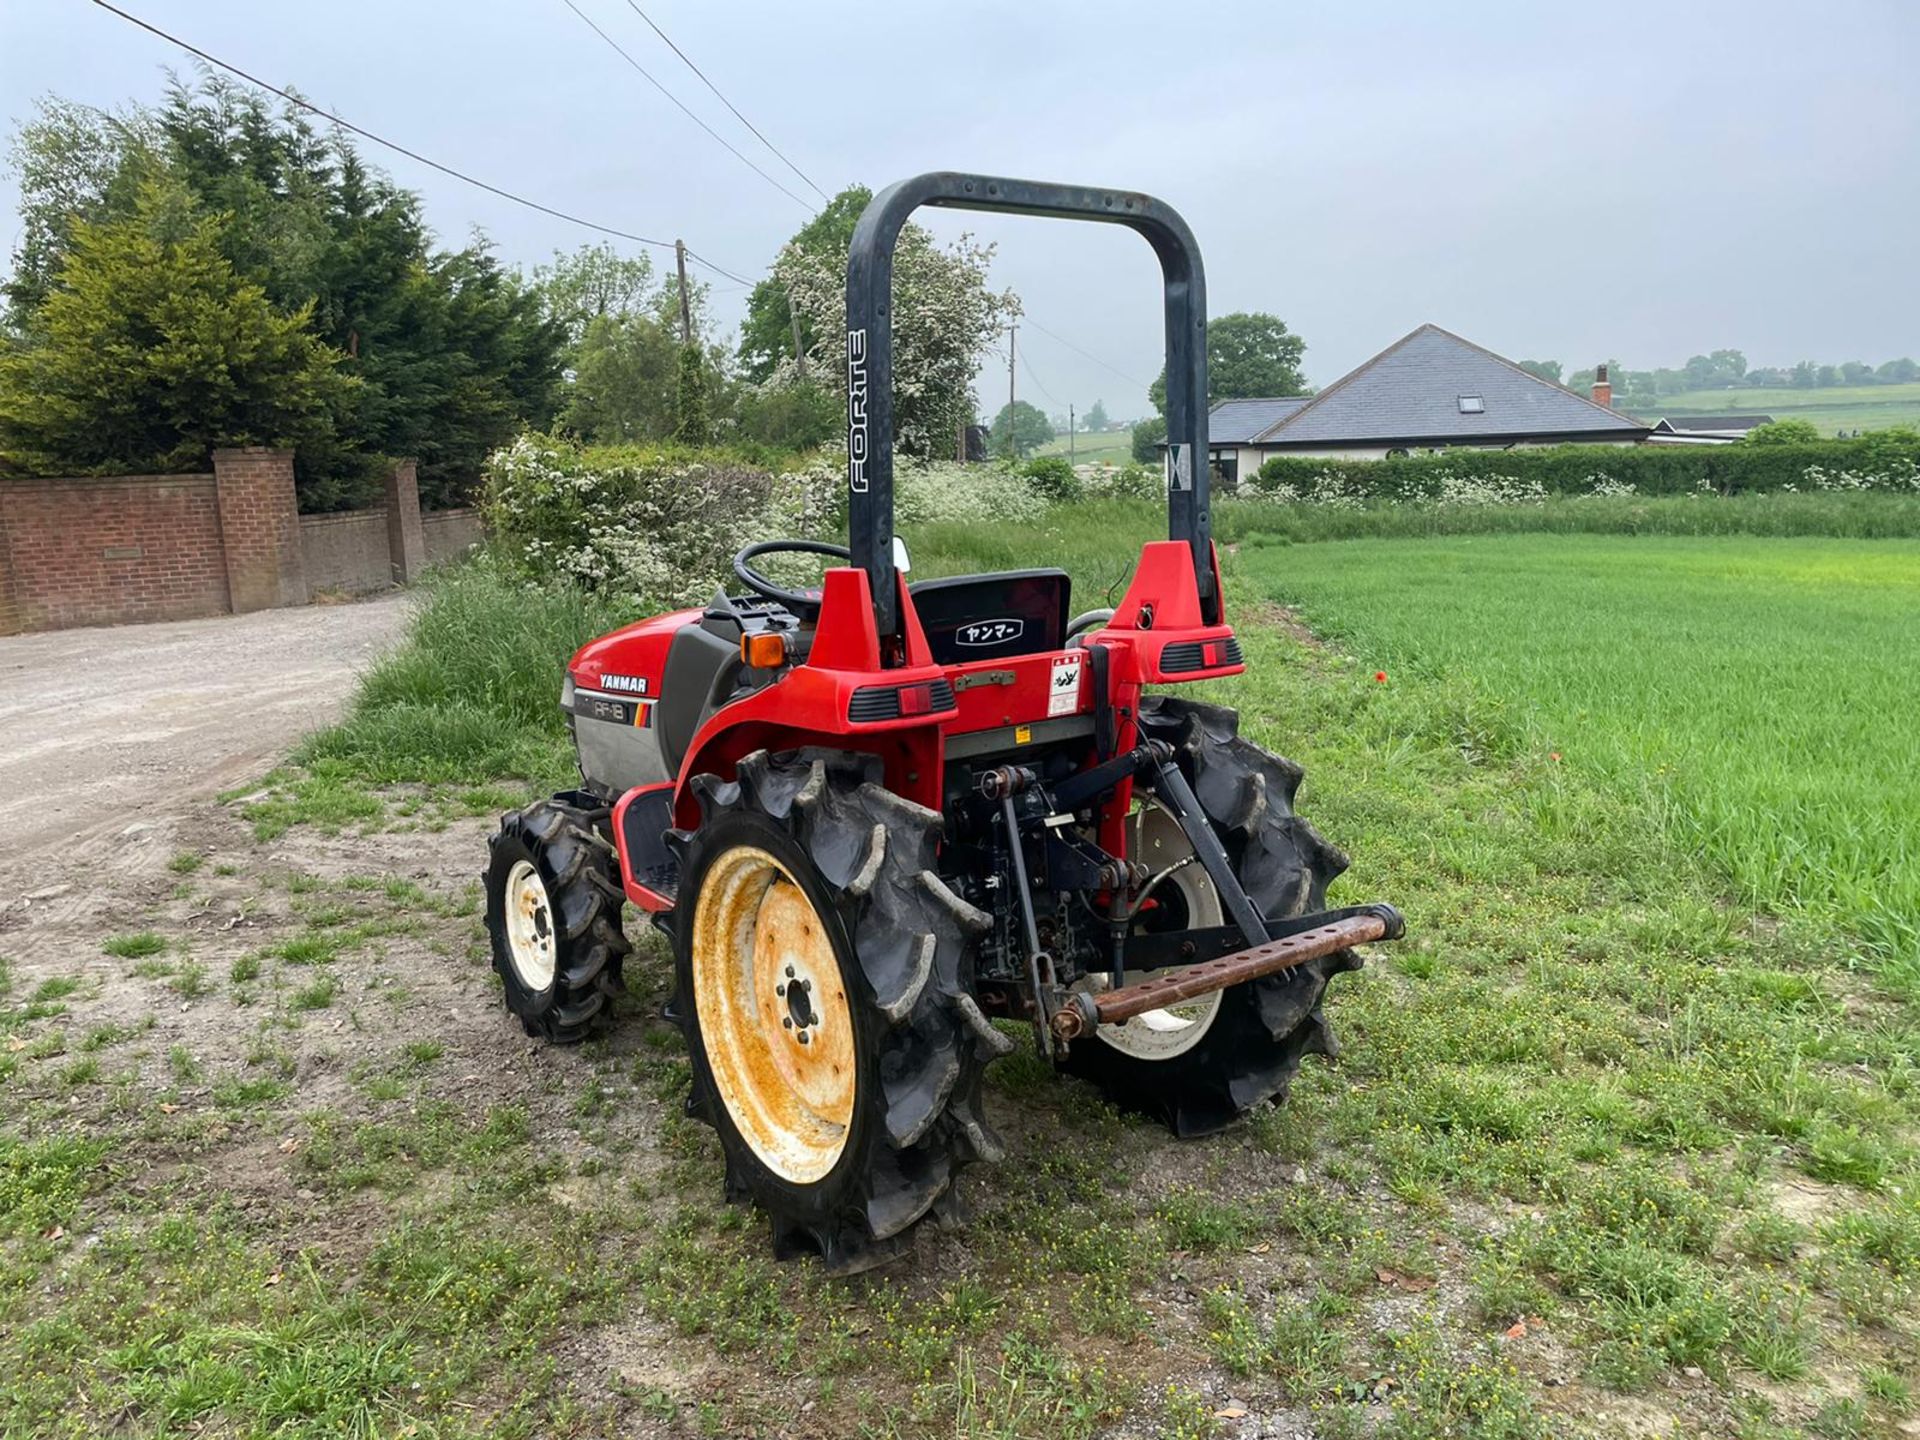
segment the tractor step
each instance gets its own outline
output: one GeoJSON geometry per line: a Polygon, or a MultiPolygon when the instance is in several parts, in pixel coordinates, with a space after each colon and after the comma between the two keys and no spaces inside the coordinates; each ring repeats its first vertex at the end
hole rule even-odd
{"type": "Polygon", "coordinates": [[[1302,932],[1094,995],[1076,991],[1052,1016],[1052,1029],[1058,1038],[1069,1041],[1103,1024],[1121,1023],[1135,1016],[1291,968],[1357,944],[1401,938],[1405,921],[1391,905],[1379,904],[1302,932]]]}
{"type": "Polygon", "coordinates": [[[672,826],[672,809],[675,786],[668,782],[638,792],[627,802],[621,820],[621,839],[631,875],[635,882],[671,905],[676,899],[679,880],[678,860],[666,842],[667,831],[672,826]]]}

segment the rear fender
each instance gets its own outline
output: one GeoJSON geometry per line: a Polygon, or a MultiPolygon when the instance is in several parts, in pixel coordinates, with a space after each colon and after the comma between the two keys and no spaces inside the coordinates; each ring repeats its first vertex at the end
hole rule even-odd
{"type": "Polygon", "coordinates": [[[943,667],[935,665],[903,582],[899,582],[904,628],[895,665],[887,666],[875,623],[867,573],[855,568],[836,568],[824,574],[821,609],[808,657],[773,683],[716,712],[694,736],[681,766],[674,808],[675,824],[687,828],[699,823],[699,809],[688,788],[692,777],[704,773],[731,780],[741,758],[762,749],[774,752],[817,746],[879,755],[887,788],[932,810],[941,808],[942,724],[958,714],[943,667]],[[850,716],[855,693],[864,689],[917,686],[945,696],[945,703],[921,713],[876,721],[856,721],[850,716]]]}
{"type": "MultiPolygon", "coordinates": [[[[1245,670],[1240,648],[1230,625],[1205,623],[1190,546],[1179,541],[1167,541],[1144,544],[1134,578],[1108,626],[1088,638],[1086,644],[1102,643],[1113,647],[1126,679],[1137,685],[1181,682],[1237,675],[1245,670]]],[[[1211,552],[1211,563],[1217,586],[1218,552],[1211,552]]]]}

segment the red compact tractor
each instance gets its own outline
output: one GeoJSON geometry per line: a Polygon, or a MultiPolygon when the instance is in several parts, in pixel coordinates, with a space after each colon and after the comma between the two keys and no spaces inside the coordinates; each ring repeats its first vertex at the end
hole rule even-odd
{"type": "Polygon", "coordinates": [[[637,906],[672,940],[675,970],[670,1016],[684,1029],[693,1070],[688,1110],[716,1127],[726,1157],[728,1198],[756,1200],[771,1216],[777,1253],[817,1252],[833,1270],[857,1270],[899,1253],[920,1218],[951,1213],[957,1172],[1002,1150],[980,1107],[983,1068],[1016,1043],[994,1020],[1028,1021],[1041,1056],[1190,1136],[1284,1095],[1303,1055],[1334,1050],[1320,1007],[1329,976],[1360,964],[1351,946],[1400,936],[1401,918],[1386,904],[1328,909],[1325,891],[1346,860],[1292,809],[1300,768],[1238,736],[1235,712],[1148,689],[1242,672],[1210,537],[1204,282],[1195,240],[1176,212],[1143,195],[938,172],[896,184],[873,199],[856,228],[847,275],[849,548],[795,539],[750,544],[733,562],[743,593],[625,627],[580,649],[563,683],[583,785],[504,818],[485,878],[493,960],[510,1007],[530,1033],[560,1043],[583,1038],[621,985],[623,905],[637,906]],[[1038,569],[909,582],[893,526],[890,270],[896,236],[922,204],[1118,223],[1143,233],[1161,260],[1165,283],[1170,540],[1146,543],[1118,608],[1073,614],[1065,571],[1038,569]],[[815,589],[787,588],[754,568],[758,556],[797,551],[836,559],[815,589]]]}

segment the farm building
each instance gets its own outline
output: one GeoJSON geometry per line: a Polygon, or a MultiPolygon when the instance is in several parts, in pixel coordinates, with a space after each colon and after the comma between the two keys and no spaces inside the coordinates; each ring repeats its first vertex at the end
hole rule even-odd
{"type": "Polygon", "coordinates": [[[1697,444],[1728,443],[1742,438],[1753,429],[1773,421],[1774,416],[1763,414],[1726,414],[1722,415],[1678,415],[1660,419],[1654,425],[1648,440],[1653,443],[1676,443],[1697,444]]]}
{"type": "Polygon", "coordinates": [[[1363,459],[1451,447],[1500,448],[1567,443],[1638,444],[1650,438],[1650,425],[1610,408],[1611,390],[1602,367],[1592,400],[1521,369],[1518,365],[1433,324],[1424,324],[1312,397],[1249,398],[1218,401],[1210,412],[1210,454],[1218,479],[1230,486],[1277,454],[1363,459]]]}

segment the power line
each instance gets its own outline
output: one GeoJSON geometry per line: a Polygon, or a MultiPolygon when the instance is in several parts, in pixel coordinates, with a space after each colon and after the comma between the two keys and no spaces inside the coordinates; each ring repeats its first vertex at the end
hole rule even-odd
{"type": "Polygon", "coordinates": [[[674,95],[628,52],[571,0],[561,0],[569,9],[638,73],[704,131],[755,173],[793,201],[811,212],[813,207],[758,166],[710,126],[674,95]]]}
{"type": "Polygon", "coordinates": [[[685,248],[688,256],[707,268],[714,271],[744,288],[751,288],[756,282],[739,275],[698,254],[690,246],[685,248]]]}
{"type": "Polygon", "coordinates": [[[1148,385],[1119,371],[1108,362],[1097,355],[1053,332],[1032,318],[1030,314],[1024,314],[1022,318],[1029,324],[1054,340],[1106,369],[1119,378],[1143,390],[1150,389],[1148,385]]]}
{"type": "Polygon", "coordinates": [[[628,5],[659,37],[748,130],[769,150],[825,201],[829,201],[831,197],[782,152],[749,120],[739,110],[661,28],[634,0],[625,0],[628,5]]]}
{"type": "MultiPolygon", "coordinates": [[[[639,235],[543,204],[467,174],[384,137],[277,86],[111,4],[108,0],[89,0],[93,4],[205,62],[364,139],[406,157],[433,170],[518,205],[597,232],[652,247],[672,250],[673,242],[639,235]]],[[[701,260],[709,268],[734,280],[740,278],[710,262],[701,260]]]]}
{"type": "Polygon", "coordinates": [[[1038,379],[1029,361],[1025,352],[1018,352],[1018,359],[1020,366],[1028,375],[1030,380],[1035,386],[1050,403],[1057,407],[1062,404],[1038,379]]]}

